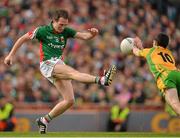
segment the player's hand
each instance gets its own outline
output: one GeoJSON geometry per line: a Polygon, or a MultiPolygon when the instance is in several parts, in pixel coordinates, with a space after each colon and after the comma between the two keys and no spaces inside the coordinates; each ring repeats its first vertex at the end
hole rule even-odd
{"type": "Polygon", "coordinates": [[[13,60],[12,56],[8,55],[4,60],[4,63],[7,65],[12,65],[12,58],[13,60]]]}
{"type": "Polygon", "coordinates": [[[135,48],[134,46],[132,50],[135,55],[136,55],[137,51],[139,51],[139,47],[138,49],[135,45],[135,48]]]}
{"type": "Polygon", "coordinates": [[[96,36],[99,32],[97,28],[91,28],[87,30],[93,35],[91,36],[96,36]]]}
{"type": "Polygon", "coordinates": [[[142,42],[140,38],[139,37],[135,37],[134,39],[134,43],[137,48],[142,49],[143,49],[142,42]]]}

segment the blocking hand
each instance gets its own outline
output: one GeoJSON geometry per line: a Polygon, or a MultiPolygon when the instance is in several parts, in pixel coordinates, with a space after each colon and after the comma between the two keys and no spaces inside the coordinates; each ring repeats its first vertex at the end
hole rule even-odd
{"type": "Polygon", "coordinates": [[[143,49],[142,42],[140,38],[139,37],[135,37],[134,39],[134,43],[137,48],[142,49],[143,49]]]}

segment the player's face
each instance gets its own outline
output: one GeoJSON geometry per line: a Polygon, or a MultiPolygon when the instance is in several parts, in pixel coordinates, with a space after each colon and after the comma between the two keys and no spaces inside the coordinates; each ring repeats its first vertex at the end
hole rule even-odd
{"type": "Polygon", "coordinates": [[[64,19],[63,17],[60,17],[58,21],[54,21],[54,26],[56,31],[58,32],[62,32],[64,29],[68,24],[68,19],[64,19]]]}

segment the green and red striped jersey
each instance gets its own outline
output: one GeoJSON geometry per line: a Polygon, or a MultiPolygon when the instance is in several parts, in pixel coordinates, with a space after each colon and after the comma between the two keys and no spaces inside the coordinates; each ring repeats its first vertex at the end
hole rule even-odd
{"type": "Polygon", "coordinates": [[[52,23],[48,24],[50,25],[42,26],[38,27],[32,31],[28,32],[29,35],[31,39],[37,38],[40,42],[40,61],[44,61],[53,58],[51,57],[61,58],[63,51],[66,46],[67,40],[69,38],[73,38],[75,36],[76,32],[74,29],[66,27],[67,28],[64,28],[63,32],[59,33],[55,32],[53,28],[52,23]]]}

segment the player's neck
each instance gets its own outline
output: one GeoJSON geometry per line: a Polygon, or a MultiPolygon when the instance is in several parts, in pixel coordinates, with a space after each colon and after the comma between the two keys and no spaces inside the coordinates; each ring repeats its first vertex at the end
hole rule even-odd
{"type": "Polygon", "coordinates": [[[52,25],[53,31],[56,35],[57,34],[62,32],[59,32],[55,24],[52,22],[52,25]]]}

